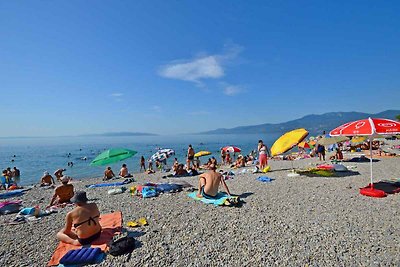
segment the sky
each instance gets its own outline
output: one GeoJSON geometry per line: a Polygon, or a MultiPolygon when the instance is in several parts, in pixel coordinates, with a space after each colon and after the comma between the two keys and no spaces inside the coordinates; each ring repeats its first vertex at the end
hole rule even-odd
{"type": "Polygon", "coordinates": [[[247,125],[285,122],[307,115],[338,111],[357,111],[371,113],[400,108],[400,1],[190,1],[136,1],[16,1],[0,1],[0,117],[3,125],[0,136],[55,136],[127,131],[162,134],[191,133],[247,125]]]}

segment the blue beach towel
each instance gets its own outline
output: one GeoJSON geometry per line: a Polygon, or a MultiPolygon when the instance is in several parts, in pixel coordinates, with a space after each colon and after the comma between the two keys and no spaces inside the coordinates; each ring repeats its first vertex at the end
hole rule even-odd
{"type": "Polygon", "coordinates": [[[196,200],[198,200],[204,203],[208,204],[212,204],[218,206],[224,205],[225,201],[229,198],[228,194],[224,193],[225,192],[220,192],[216,195],[215,199],[200,198],[196,196],[197,192],[198,191],[196,191],[189,193],[188,196],[196,200]]]}
{"type": "Polygon", "coordinates": [[[2,199],[11,198],[11,197],[23,195],[26,190],[22,189],[19,189],[15,190],[9,191],[5,193],[1,193],[0,195],[0,199],[2,199]]]}
{"type": "Polygon", "coordinates": [[[127,179],[122,182],[109,183],[105,183],[97,184],[86,185],[87,188],[91,188],[106,187],[116,186],[120,186],[130,183],[134,181],[133,178],[129,178],[131,179],[127,179]]]}
{"type": "Polygon", "coordinates": [[[274,179],[264,176],[261,176],[256,179],[262,182],[272,182],[274,179]]]}
{"type": "Polygon", "coordinates": [[[171,184],[165,183],[163,184],[157,184],[156,189],[157,191],[162,192],[172,192],[181,191],[182,189],[182,185],[175,184],[171,184]]]}

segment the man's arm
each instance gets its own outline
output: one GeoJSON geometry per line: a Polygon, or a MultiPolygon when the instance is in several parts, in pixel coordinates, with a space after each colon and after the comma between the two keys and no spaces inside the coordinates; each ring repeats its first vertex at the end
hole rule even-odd
{"type": "Polygon", "coordinates": [[[206,179],[204,175],[200,175],[199,178],[198,191],[197,196],[200,197],[201,197],[201,193],[202,185],[203,187],[206,183],[206,179]]]}
{"type": "Polygon", "coordinates": [[[57,197],[57,195],[54,191],[54,194],[50,202],[49,207],[52,206],[57,197]]]}
{"type": "Polygon", "coordinates": [[[231,195],[229,189],[226,184],[224,179],[221,175],[220,180],[226,192],[230,197],[231,195]]]}

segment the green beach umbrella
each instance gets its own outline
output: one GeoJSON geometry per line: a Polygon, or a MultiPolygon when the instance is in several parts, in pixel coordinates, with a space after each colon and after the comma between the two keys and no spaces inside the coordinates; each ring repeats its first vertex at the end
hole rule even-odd
{"type": "Polygon", "coordinates": [[[137,154],[137,152],[132,150],[120,148],[113,148],[115,149],[110,149],[103,152],[96,157],[90,164],[92,166],[98,166],[110,164],[129,158],[137,154]]]}

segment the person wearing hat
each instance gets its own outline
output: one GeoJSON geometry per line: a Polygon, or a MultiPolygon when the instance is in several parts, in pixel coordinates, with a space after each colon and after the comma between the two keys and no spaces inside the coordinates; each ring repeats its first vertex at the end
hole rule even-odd
{"type": "Polygon", "coordinates": [[[57,233],[57,237],[60,241],[77,246],[90,244],[98,238],[99,238],[101,234],[102,228],[99,222],[100,213],[98,207],[95,203],[87,203],[88,201],[85,191],[77,191],[71,201],[76,204],[76,207],[66,215],[66,223],[64,228],[57,233]]]}
{"type": "Polygon", "coordinates": [[[57,181],[60,181],[61,183],[61,179],[63,176],[63,172],[67,170],[65,169],[59,169],[54,172],[55,177],[56,175],[57,181]]]}
{"type": "Polygon", "coordinates": [[[69,184],[70,178],[69,176],[63,176],[61,179],[62,184],[56,188],[53,196],[49,206],[70,202],[72,197],[74,196],[74,188],[72,184],[69,184]]]}
{"type": "Polygon", "coordinates": [[[55,183],[53,178],[46,170],[41,178],[41,181],[40,186],[47,186],[54,185],[55,183]]]}

